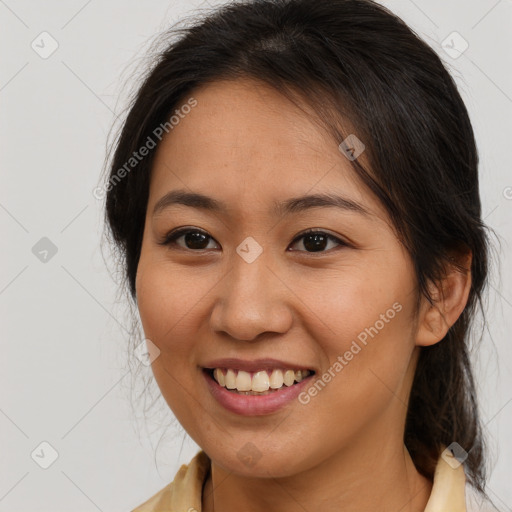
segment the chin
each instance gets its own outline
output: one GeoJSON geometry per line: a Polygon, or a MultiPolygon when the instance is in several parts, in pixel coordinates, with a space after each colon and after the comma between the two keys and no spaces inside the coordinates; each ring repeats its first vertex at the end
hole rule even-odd
{"type": "Polygon", "coordinates": [[[242,445],[240,449],[221,450],[217,453],[218,446],[211,451],[204,450],[216,465],[222,468],[226,471],[231,472],[243,477],[262,478],[279,478],[290,477],[309,468],[305,459],[305,454],[297,449],[277,451],[273,448],[260,449],[256,447],[256,444],[249,441],[242,445]]]}

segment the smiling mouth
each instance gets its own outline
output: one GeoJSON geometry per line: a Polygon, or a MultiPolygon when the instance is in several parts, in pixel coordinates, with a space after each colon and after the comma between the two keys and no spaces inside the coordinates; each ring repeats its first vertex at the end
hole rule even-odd
{"type": "Polygon", "coordinates": [[[226,368],[204,368],[203,370],[220,386],[235,394],[252,395],[259,395],[261,396],[277,392],[281,390],[301,382],[315,373],[313,370],[298,370],[282,369],[264,370],[253,372],[248,372],[241,370],[226,368]]]}

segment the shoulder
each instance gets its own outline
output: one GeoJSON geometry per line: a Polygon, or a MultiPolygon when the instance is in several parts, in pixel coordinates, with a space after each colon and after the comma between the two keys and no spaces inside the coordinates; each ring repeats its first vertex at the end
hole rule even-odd
{"type": "Polygon", "coordinates": [[[200,450],[188,464],[183,464],[176,474],[174,480],[159,491],[146,501],[130,512],[171,512],[175,510],[187,510],[192,509],[201,510],[202,487],[210,467],[210,460],[204,451],[200,450]]]}

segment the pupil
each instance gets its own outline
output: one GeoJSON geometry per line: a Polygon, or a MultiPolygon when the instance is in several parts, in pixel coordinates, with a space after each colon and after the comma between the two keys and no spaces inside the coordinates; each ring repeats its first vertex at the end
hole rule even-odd
{"type": "Polygon", "coordinates": [[[185,242],[189,248],[196,249],[204,249],[208,245],[207,236],[201,233],[197,232],[190,232],[185,235],[185,242]]]}
{"type": "Polygon", "coordinates": [[[307,235],[304,239],[304,245],[306,249],[314,252],[319,251],[325,248],[327,237],[321,234],[313,234],[307,235]]]}

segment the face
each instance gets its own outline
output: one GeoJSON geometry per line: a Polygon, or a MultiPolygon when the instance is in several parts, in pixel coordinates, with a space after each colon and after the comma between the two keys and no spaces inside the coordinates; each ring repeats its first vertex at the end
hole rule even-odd
{"type": "Polygon", "coordinates": [[[145,334],[161,351],[151,366],[163,396],[183,427],[217,465],[240,474],[256,476],[288,476],[318,465],[356,447],[369,453],[387,438],[402,441],[407,399],[416,360],[414,308],[417,287],[411,260],[397,238],[385,210],[357,178],[348,159],[317,122],[274,90],[250,80],[216,82],[196,90],[190,95],[197,101],[160,142],[153,167],[141,254],[136,281],[137,301],[145,334]],[[214,201],[188,201],[163,197],[176,190],[206,196],[214,201]],[[344,198],[335,206],[308,199],[289,204],[292,199],[321,194],[344,198]],[[248,395],[227,387],[270,389],[266,394],[248,395]],[[225,386],[220,386],[211,376],[213,367],[221,368],[225,386]]]}

